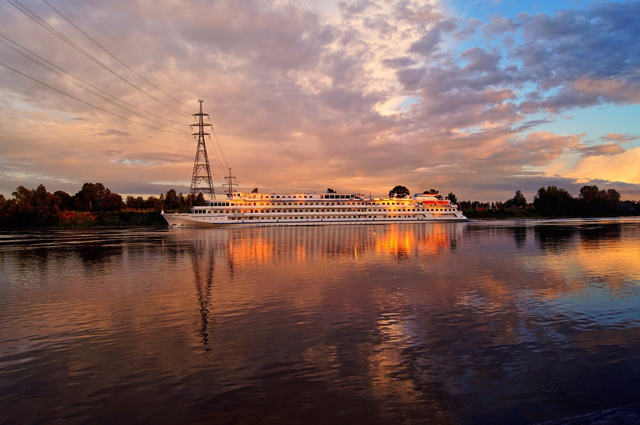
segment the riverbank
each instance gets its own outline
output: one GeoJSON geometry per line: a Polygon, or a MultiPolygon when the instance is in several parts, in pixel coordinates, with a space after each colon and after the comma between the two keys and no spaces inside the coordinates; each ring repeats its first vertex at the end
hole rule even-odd
{"type": "Polygon", "coordinates": [[[159,212],[120,211],[118,212],[88,212],[66,211],[60,213],[55,217],[49,217],[46,221],[30,220],[13,220],[0,223],[0,229],[33,228],[83,228],[106,227],[124,227],[147,226],[166,226],[167,224],[159,212]]]}

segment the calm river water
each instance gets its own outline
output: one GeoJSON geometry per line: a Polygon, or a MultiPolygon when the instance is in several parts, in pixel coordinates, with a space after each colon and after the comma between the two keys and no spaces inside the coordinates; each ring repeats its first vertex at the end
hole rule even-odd
{"type": "Polygon", "coordinates": [[[640,401],[640,220],[622,219],[401,225],[212,229],[151,229],[0,232],[0,423],[72,423],[414,424],[534,423],[640,401]]]}

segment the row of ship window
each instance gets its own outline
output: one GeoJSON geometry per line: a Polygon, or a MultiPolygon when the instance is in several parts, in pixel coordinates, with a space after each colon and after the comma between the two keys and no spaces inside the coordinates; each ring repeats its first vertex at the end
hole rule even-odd
{"type": "MultiPolygon", "coordinates": [[[[301,216],[299,217],[248,217],[244,218],[240,217],[227,217],[231,220],[291,220],[316,219],[320,220],[325,219],[352,219],[373,218],[377,217],[355,216],[339,216],[331,217],[309,216],[301,216]]],[[[384,218],[391,218],[395,219],[404,218],[416,218],[416,216],[404,215],[399,216],[393,216],[381,217],[384,218]]]]}
{"type": "MultiPolygon", "coordinates": [[[[334,208],[333,210],[314,210],[302,211],[272,210],[255,210],[239,211],[245,213],[280,213],[303,212],[337,212],[334,208]]],[[[430,211],[434,212],[439,211],[456,211],[453,209],[417,209],[413,210],[405,209],[399,210],[396,211],[407,211],[411,212],[430,211]]],[[[231,213],[231,211],[225,210],[195,210],[195,212],[200,214],[205,213],[213,213],[218,214],[231,213]]],[[[381,209],[373,210],[363,211],[361,212],[378,211],[388,211],[381,209]]],[[[393,213],[393,211],[390,212],[393,213]]]]}
{"type": "MultiPolygon", "coordinates": [[[[341,199],[357,199],[360,197],[356,195],[318,195],[314,197],[313,195],[251,195],[246,198],[257,199],[281,199],[279,198],[288,199],[304,199],[308,198],[341,199]]],[[[239,197],[236,193],[234,197],[239,197]]]]}
{"type": "MultiPolygon", "coordinates": [[[[406,205],[409,203],[403,202],[365,202],[367,203],[359,202],[348,202],[340,203],[339,201],[338,205],[406,205]]],[[[336,205],[335,201],[331,203],[327,202],[318,202],[312,203],[307,202],[303,203],[294,202],[290,203],[282,202],[276,202],[275,205],[336,205]]],[[[214,202],[211,206],[243,206],[243,203],[215,202],[214,202]]],[[[262,206],[273,206],[273,203],[263,203],[262,206]]],[[[255,201],[252,205],[256,205],[255,201]]]]}

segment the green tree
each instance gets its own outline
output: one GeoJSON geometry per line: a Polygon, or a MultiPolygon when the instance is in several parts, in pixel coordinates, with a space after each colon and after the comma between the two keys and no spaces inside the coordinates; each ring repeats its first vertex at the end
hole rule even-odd
{"type": "Polygon", "coordinates": [[[328,188],[327,191],[327,193],[336,193],[336,191],[334,189],[330,188],[328,188]]]}
{"type": "Polygon", "coordinates": [[[389,192],[389,197],[392,198],[396,197],[399,198],[404,198],[410,196],[410,192],[405,186],[397,185],[389,192]]]}
{"type": "Polygon", "coordinates": [[[457,204],[457,198],[455,194],[451,192],[447,195],[446,199],[447,198],[448,198],[452,204],[457,204]]]}

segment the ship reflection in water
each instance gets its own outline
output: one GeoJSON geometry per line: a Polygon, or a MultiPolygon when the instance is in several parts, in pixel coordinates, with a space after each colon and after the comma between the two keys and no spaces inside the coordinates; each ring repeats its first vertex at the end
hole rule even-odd
{"type": "Polygon", "coordinates": [[[438,223],[421,225],[299,227],[26,232],[0,234],[0,422],[129,423],[532,423],[626,404],[640,399],[640,266],[640,220],[588,220],[520,223],[438,223]]]}

